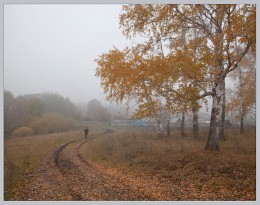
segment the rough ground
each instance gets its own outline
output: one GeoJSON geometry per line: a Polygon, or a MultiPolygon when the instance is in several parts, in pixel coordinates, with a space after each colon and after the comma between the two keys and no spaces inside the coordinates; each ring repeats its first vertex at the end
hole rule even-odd
{"type": "MultiPolygon", "coordinates": [[[[110,201],[123,200],[132,201],[136,200],[140,201],[145,200],[230,200],[256,200],[255,185],[255,172],[251,172],[249,168],[235,166],[236,170],[231,169],[233,165],[225,164],[219,167],[206,167],[202,166],[205,154],[201,154],[201,160],[202,162],[191,166],[187,161],[185,165],[185,160],[189,159],[193,164],[197,160],[193,159],[193,156],[188,156],[187,159],[182,158],[180,161],[180,167],[173,167],[171,172],[166,171],[159,174],[153,174],[145,169],[137,171],[126,169],[116,169],[98,164],[82,156],[80,150],[82,151],[89,141],[99,136],[104,136],[115,135],[110,129],[105,132],[92,137],[88,139],[80,139],[68,142],[62,145],[52,152],[41,164],[38,170],[25,176],[25,184],[16,193],[12,200],[26,201],[31,200],[55,201],[59,200],[66,201],[68,200],[73,201],[95,200],[110,201]],[[229,183],[233,186],[222,186],[229,183]],[[191,169],[196,165],[197,169],[191,169]],[[173,177],[170,173],[174,173],[173,177]],[[246,180],[248,176],[250,180],[246,180]],[[235,180],[236,184],[233,184],[235,180]]],[[[219,159],[222,163],[226,160],[219,159]]],[[[218,158],[222,158],[221,153],[218,158]]],[[[200,155],[195,155],[195,159],[200,155]]],[[[247,163],[242,163],[243,167],[247,163]]]]}
{"type": "MultiPolygon", "coordinates": [[[[61,201],[70,200],[76,201],[85,200],[154,200],[151,196],[147,195],[138,189],[138,187],[133,187],[123,182],[122,179],[104,173],[95,168],[80,156],[79,151],[81,146],[90,140],[80,139],[78,140],[74,140],[62,145],[58,148],[47,158],[42,162],[40,168],[34,173],[27,174],[25,184],[12,199],[21,201],[34,200],[32,201],[42,200],[46,201],[55,200],[63,200],[61,201]]],[[[108,129],[104,134],[108,135],[112,132],[108,129]]]]}

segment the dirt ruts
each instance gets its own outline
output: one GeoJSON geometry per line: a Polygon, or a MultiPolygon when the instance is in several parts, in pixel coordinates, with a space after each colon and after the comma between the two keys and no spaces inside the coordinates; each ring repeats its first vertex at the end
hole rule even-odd
{"type": "Polygon", "coordinates": [[[27,175],[25,181],[25,185],[18,190],[12,200],[20,200],[24,201],[31,200],[35,201],[40,200],[46,201],[59,200],[65,201],[68,200],[72,201],[91,200],[153,200],[152,198],[136,188],[123,182],[121,178],[113,177],[97,170],[86,161],[79,153],[80,147],[89,141],[94,139],[100,136],[112,134],[112,130],[107,129],[104,133],[93,135],[86,139],[77,139],[66,143],[60,146],[55,150],[44,160],[42,162],[39,168],[36,172],[27,175]]]}

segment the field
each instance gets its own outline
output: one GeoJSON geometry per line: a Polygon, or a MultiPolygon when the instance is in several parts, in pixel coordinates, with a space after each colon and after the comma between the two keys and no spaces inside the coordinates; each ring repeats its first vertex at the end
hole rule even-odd
{"type": "Polygon", "coordinates": [[[140,132],[126,132],[120,136],[103,137],[90,142],[83,147],[81,151],[84,157],[88,158],[103,169],[107,169],[107,173],[116,172],[131,175],[134,183],[139,183],[146,178],[153,179],[152,183],[141,184],[140,189],[149,189],[155,184],[159,184],[154,194],[161,200],[170,200],[174,197],[178,200],[255,200],[256,194],[256,159],[255,130],[247,130],[246,135],[240,135],[237,130],[226,130],[227,139],[220,142],[220,150],[216,152],[204,151],[204,149],[207,132],[201,132],[200,140],[195,140],[190,137],[184,139],[180,137],[178,132],[173,133],[171,138],[160,140],[156,140],[150,133],[140,132]]]}
{"type": "MultiPolygon", "coordinates": [[[[83,128],[85,125],[85,123],[78,123],[77,129],[73,131],[63,132],[49,134],[28,136],[26,137],[15,137],[9,138],[4,141],[4,199],[8,201],[15,192],[18,187],[23,185],[24,181],[24,177],[33,173],[39,166],[42,160],[48,156],[51,152],[61,145],[66,142],[84,137],[83,128]]],[[[95,124],[91,123],[90,126],[93,130],[89,134],[94,134],[97,132],[101,132],[102,129],[95,124]]]]}
{"type": "Polygon", "coordinates": [[[9,200],[18,192],[19,192],[38,168],[43,160],[47,157],[56,149],[66,142],[73,140],[79,140],[80,144],[71,144],[60,156],[65,158],[68,153],[72,152],[73,146],[78,148],[80,159],[85,162],[97,172],[117,179],[147,195],[144,199],[149,198],[153,200],[256,200],[256,142],[254,129],[247,129],[245,135],[240,135],[237,130],[226,130],[226,140],[220,141],[220,150],[216,152],[206,151],[203,150],[207,133],[206,131],[201,131],[199,140],[192,139],[189,132],[187,138],[184,139],[180,137],[178,132],[172,132],[171,138],[157,140],[151,132],[132,129],[116,128],[99,124],[93,124],[89,126],[90,128],[90,141],[82,142],[84,135],[82,130],[76,130],[67,132],[7,139],[4,143],[4,178],[5,200],[9,200]],[[98,135],[105,129],[113,130],[113,133],[98,135]]]}

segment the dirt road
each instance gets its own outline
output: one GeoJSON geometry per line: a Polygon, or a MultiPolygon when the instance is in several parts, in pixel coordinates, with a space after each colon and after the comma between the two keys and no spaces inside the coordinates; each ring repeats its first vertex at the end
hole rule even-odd
{"type": "Polygon", "coordinates": [[[204,160],[208,160],[203,153],[193,157],[189,154],[175,160],[177,168],[174,170],[158,170],[154,171],[146,168],[131,169],[122,167],[118,168],[107,166],[91,161],[82,155],[84,150],[88,147],[86,143],[99,137],[109,137],[109,135],[118,136],[123,136],[124,131],[111,132],[113,130],[106,130],[102,133],[101,129],[94,135],[90,135],[88,139],[81,138],[70,141],[60,146],[47,157],[43,160],[38,170],[25,176],[25,184],[16,191],[14,197],[10,200],[26,201],[30,200],[37,201],[118,201],[141,201],[146,200],[151,201],[156,200],[160,201],[199,200],[255,200],[255,174],[250,167],[246,169],[246,162],[240,161],[231,172],[226,168],[233,167],[223,160],[223,156],[220,152],[215,158],[221,162],[215,166],[211,165],[202,170],[204,161],[198,160],[200,156],[204,160]]]}
{"type": "Polygon", "coordinates": [[[88,139],[79,139],[68,142],[62,145],[55,150],[42,162],[38,170],[33,173],[27,174],[25,182],[25,186],[21,188],[13,198],[12,200],[26,201],[31,200],[35,201],[40,200],[48,201],[55,200],[63,200],[61,201],[70,200],[74,201],[89,200],[152,200],[151,196],[145,194],[136,187],[129,185],[121,179],[104,173],[96,169],[85,160],[81,156],[79,151],[82,146],[90,140],[92,140],[96,137],[103,135],[108,135],[112,134],[112,130],[106,130],[104,133],[93,136],[88,139]]]}

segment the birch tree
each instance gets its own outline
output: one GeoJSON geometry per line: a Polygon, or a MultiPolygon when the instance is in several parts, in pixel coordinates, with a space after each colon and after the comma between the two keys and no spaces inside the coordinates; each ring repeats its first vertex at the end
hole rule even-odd
{"type": "MultiPolygon", "coordinates": [[[[139,53],[135,53],[133,63],[121,63],[117,72],[121,74],[127,67],[131,67],[131,72],[128,72],[129,76],[123,80],[119,78],[119,85],[114,78],[115,85],[109,84],[105,85],[106,80],[103,74],[102,68],[105,64],[100,61],[97,71],[97,76],[101,77],[105,90],[110,92],[122,99],[127,96],[119,94],[118,90],[128,86],[127,92],[131,91],[131,99],[138,98],[138,103],[144,105],[144,98],[147,104],[151,104],[158,101],[153,100],[167,97],[166,101],[173,113],[179,108],[175,106],[175,100],[180,98],[185,102],[192,104],[198,100],[205,101],[205,96],[211,96],[212,100],[211,123],[207,142],[205,148],[207,150],[219,150],[218,142],[224,130],[225,98],[225,79],[228,74],[236,69],[240,61],[244,58],[250,47],[254,47],[256,39],[256,5],[159,5],[124,5],[120,17],[120,26],[124,35],[128,38],[142,37],[144,40],[141,46],[138,46],[139,53]],[[235,52],[235,43],[239,42],[241,49],[240,53],[235,52]],[[132,91],[137,90],[138,95],[132,91]],[[194,32],[196,32],[196,38],[194,38],[194,32]]],[[[127,56],[129,51],[136,52],[136,47],[129,48],[126,53],[120,55],[127,56]]],[[[110,66],[110,71],[113,72],[113,66],[110,66]]],[[[118,61],[116,56],[112,61],[118,61]]]]}
{"type": "Polygon", "coordinates": [[[162,97],[156,92],[156,88],[153,87],[160,76],[159,69],[162,73],[164,69],[167,70],[167,66],[162,67],[158,62],[163,63],[161,60],[158,60],[158,56],[152,57],[149,60],[144,57],[140,51],[140,47],[136,47],[131,49],[127,48],[121,51],[115,48],[107,53],[102,55],[96,60],[98,67],[95,74],[101,79],[101,85],[107,94],[107,100],[113,101],[121,103],[125,100],[128,104],[131,102],[137,105],[136,111],[133,117],[137,118],[148,117],[155,119],[155,127],[158,137],[163,137],[165,134],[162,124],[161,114],[163,110],[162,97]]]}
{"type": "Polygon", "coordinates": [[[180,50],[179,41],[181,32],[183,28],[190,29],[196,29],[201,36],[200,41],[201,48],[199,49],[197,61],[200,61],[201,67],[197,69],[206,71],[202,78],[198,79],[198,76],[192,73],[192,66],[187,66],[191,69],[186,70],[185,66],[181,66],[182,74],[193,83],[197,82],[201,89],[200,95],[197,96],[198,99],[207,96],[211,96],[213,101],[212,105],[210,129],[205,149],[210,150],[215,150],[219,149],[218,142],[224,128],[225,98],[225,79],[228,73],[236,69],[238,64],[243,58],[251,46],[254,46],[256,38],[256,9],[255,5],[154,5],[128,5],[123,8],[123,13],[121,16],[121,24],[126,35],[135,35],[137,34],[154,36],[149,39],[156,45],[159,39],[163,39],[164,42],[168,44],[171,55],[178,56],[185,56],[187,61],[188,56],[188,52],[192,47],[194,39],[193,35],[186,35],[186,46],[180,50]],[[235,53],[235,44],[237,41],[241,46],[241,53],[235,53]],[[210,83],[210,87],[205,85],[205,82],[210,83]]]}
{"type": "Polygon", "coordinates": [[[253,52],[249,52],[245,57],[240,63],[237,70],[233,72],[231,76],[234,81],[235,81],[234,86],[235,87],[229,90],[230,94],[228,97],[227,108],[228,111],[235,111],[236,113],[235,117],[238,121],[239,119],[240,129],[240,133],[243,134],[244,132],[244,118],[247,114],[252,113],[256,118],[255,114],[256,108],[256,74],[255,55],[253,52]]]}

